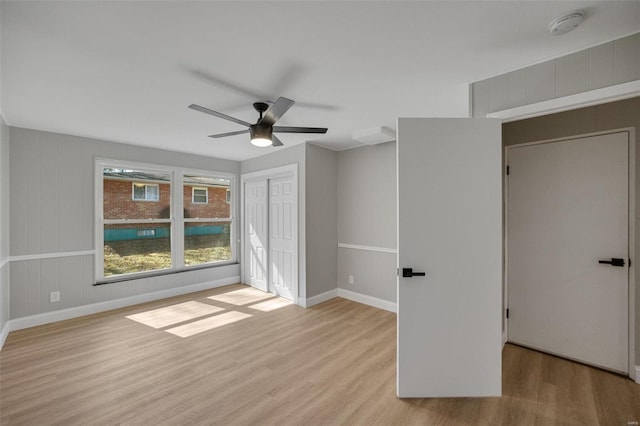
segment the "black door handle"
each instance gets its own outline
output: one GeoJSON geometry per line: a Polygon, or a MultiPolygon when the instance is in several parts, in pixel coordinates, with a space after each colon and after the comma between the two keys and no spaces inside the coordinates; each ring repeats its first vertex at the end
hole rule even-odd
{"type": "Polygon", "coordinates": [[[624,259],[620,258],[611,258],[611,260],[599,260],[598,263],[603,264],[609,264],[613,266],[623,267],[625,264],[625,263],[624,259]]]}
{"type": "Polygon", "coordinates": [[[408,278],[415,276],[426,276],[426,273],[424,272],[414,272],[412,268],[403,268],[402,271],[402,277],[410,277],[408,278]]]}

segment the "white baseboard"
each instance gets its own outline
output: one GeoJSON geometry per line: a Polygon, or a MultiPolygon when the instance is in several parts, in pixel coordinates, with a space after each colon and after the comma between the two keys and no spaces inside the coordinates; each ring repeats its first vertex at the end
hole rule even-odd
{"type": "Polygon", "coordinates": [[[9,322],[7,322],[0,330],[0,349],[1,351],[4,344],[9,333],[9,322]]]}
{"type": "Polygon", "coordinates": [[[638,384],[640,384],[640,366],[635,366],[635,382],[638,384]]]}
{"type": "Polygon", "coordinates": [[[310,297],[306,299],[301,299],[300,306],[307,308],[321,303],[332,299],[338,297],[337,288],[332,290],[328,291],[315,296],[310,297]]]}
{"type": "Polygon", "coordinates": [[[92,314],[171,297],[214,288],[241,282],[239,276],[231,277],[185,286],[148,293],[76,307],[19,318],[13,319],[8,322],[8,331],[13,331],[92,314]]]}
{"type": "Polygon", "coordinates": [[[392,312],[397,312],[397,307],[396,303],[370,296],[339,288],[305,299],[299,299],[299,306],[307,308],[332,299],[338,297],[364,304],[374,307],[392,312]]]}
{"type": "Polygon", "coordinates": [[[346,299],[381,309],[396,313],[397,311],[397,303],[389,301],[370,296],[339,288],[337,291],[337,296],[346,299]]]}

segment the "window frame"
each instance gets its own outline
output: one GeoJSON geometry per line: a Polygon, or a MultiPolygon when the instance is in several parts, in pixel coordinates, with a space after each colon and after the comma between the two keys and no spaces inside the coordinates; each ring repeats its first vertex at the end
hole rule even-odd
{"type": "Polygon", "coordinates": [[[192,192],[191,203],[194,204],[208,204],[209,202],[209,192],[207,187],[200,187],[192,186],[192,192]],[[195,201],[195,191],[198,190],[200,191],[204,190],[205,192],[205,201],[195,201]]]}
{"type": "MultiPolygon", "coordinates": [[[[185,203],[183,191],[185,175],[198,175],[226,179],[230,181],[229,191],[236,191],[237,179],[235,174],[213,170],[203,170],[173,166],[134,162],[100,158],[96,158],[94,162],[95,175],[94,180],[94,204],[95,208],[94,221],[94,242],[95,246],[94,277],[94,285],[98,285],[187,271],[208,268],[214,268],[238,263],[237,248],[238,225],[236,215],[237,206],[232,202],[229,210],[230,216],[226,218],[189,219],[184,217],[184,207],[185,203]],[[157,223],[170,223],[171,253],[171,267],[163,269],[108,276],[104,277],[104,225],[111,223],[143,223],[147,228],[157,223]],[[140,170],[152,172],[168,173],[170,177],[170,217],[159,219],[104,219],[104,181],[103,172],[104,168],[114,168],[140,170]],[[212,262],[189,266],[184,265],[184,246],[185,224],[193,221],[222,222],[230,222],[230,233],[231,259],[222,261],[212,262]]],[[[158,200],[160,195],[158,191],[158,200]]]]}
{"type": "Polygon", "coordinates": [[[132,201],[141,202],[160,202],[160,191],[159,184],[151,183],[136,182],[132,182],[132,201]],[[145,189],[145,198],[135,198],[135,189],[136,185],[143,185],[145,189]],[[157,199],[152,199],[148,198],[148,187],[152,186],[157,188],[157,199]]]}

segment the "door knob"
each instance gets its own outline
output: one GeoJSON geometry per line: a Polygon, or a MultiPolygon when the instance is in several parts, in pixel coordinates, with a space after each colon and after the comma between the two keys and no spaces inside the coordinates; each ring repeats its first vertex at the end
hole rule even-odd
{"type": "Polygon", "coordinates": [[[403,268],[402,271],[402,277],[407,277],[409,278],[415,276],[424,276],[427,274],[424,272],[414,272],[412,268],[403,268]]]}
{"type": "Polygon", "coordinates": [[[609,264],[613,266],[623,267],[625,264],[625,263],[624,259],[620,258],[611,258],[611,260],[599,260],[598,263],[603,264],[609,264]]]}

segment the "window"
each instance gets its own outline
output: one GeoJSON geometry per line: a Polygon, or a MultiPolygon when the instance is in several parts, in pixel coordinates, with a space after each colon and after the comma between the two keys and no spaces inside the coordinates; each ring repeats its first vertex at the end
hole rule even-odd
{"type": "Polygon", "coordinates": [[[156,234],[156,230],[154,229],[143,229],[137,231],[137,236],[140,237],[154,237],[156,234]]]}
{"type": "Polygon", "coordinates": [[[231,241],[231,207],[226,201],[227,194],[230,190],[231,182],[230,178],[202,175],[189,174],[183,176],[184,194],[188,194],[188,188],[192,187],[192,205],[184,204],[184,267],[216,262],[232,260],[231,241]]]}
{"type": "Polygon", "coordinates": [[[208,192],[207,188],[199,188],[193,187],[192,190],[192,202],[195,203],[200,204],[204,204],[208,203],[208,192]]]}
{"type": "Polygon", "coordinates": [[[133,187],[132,191],[133,195],[132,199],[136,201],[159,201],[159,185],[155,184],[133,183],[132,186],[133,187]]]}
{"type": "Polygon", "coordinates": [[[226,201],[227,203],[231,203],[231,192],[232,191],[228,190],[226,192],[226,201]]]}
{"type": "Polygon", "coordinates": [[[116,281],[132,277],[166,273],[196,267],[235,262],[233,237],[233,206],[226,202],[232,188],[233,176],[224,174],[194,173],[170,167],[100,160],[96,162],[97,183],[96,188],[96,211],[102,213],[97,217],[96,250],[96,282],[116,281]],[[155,201],[150,203],[138,201],[155,201]]]}

